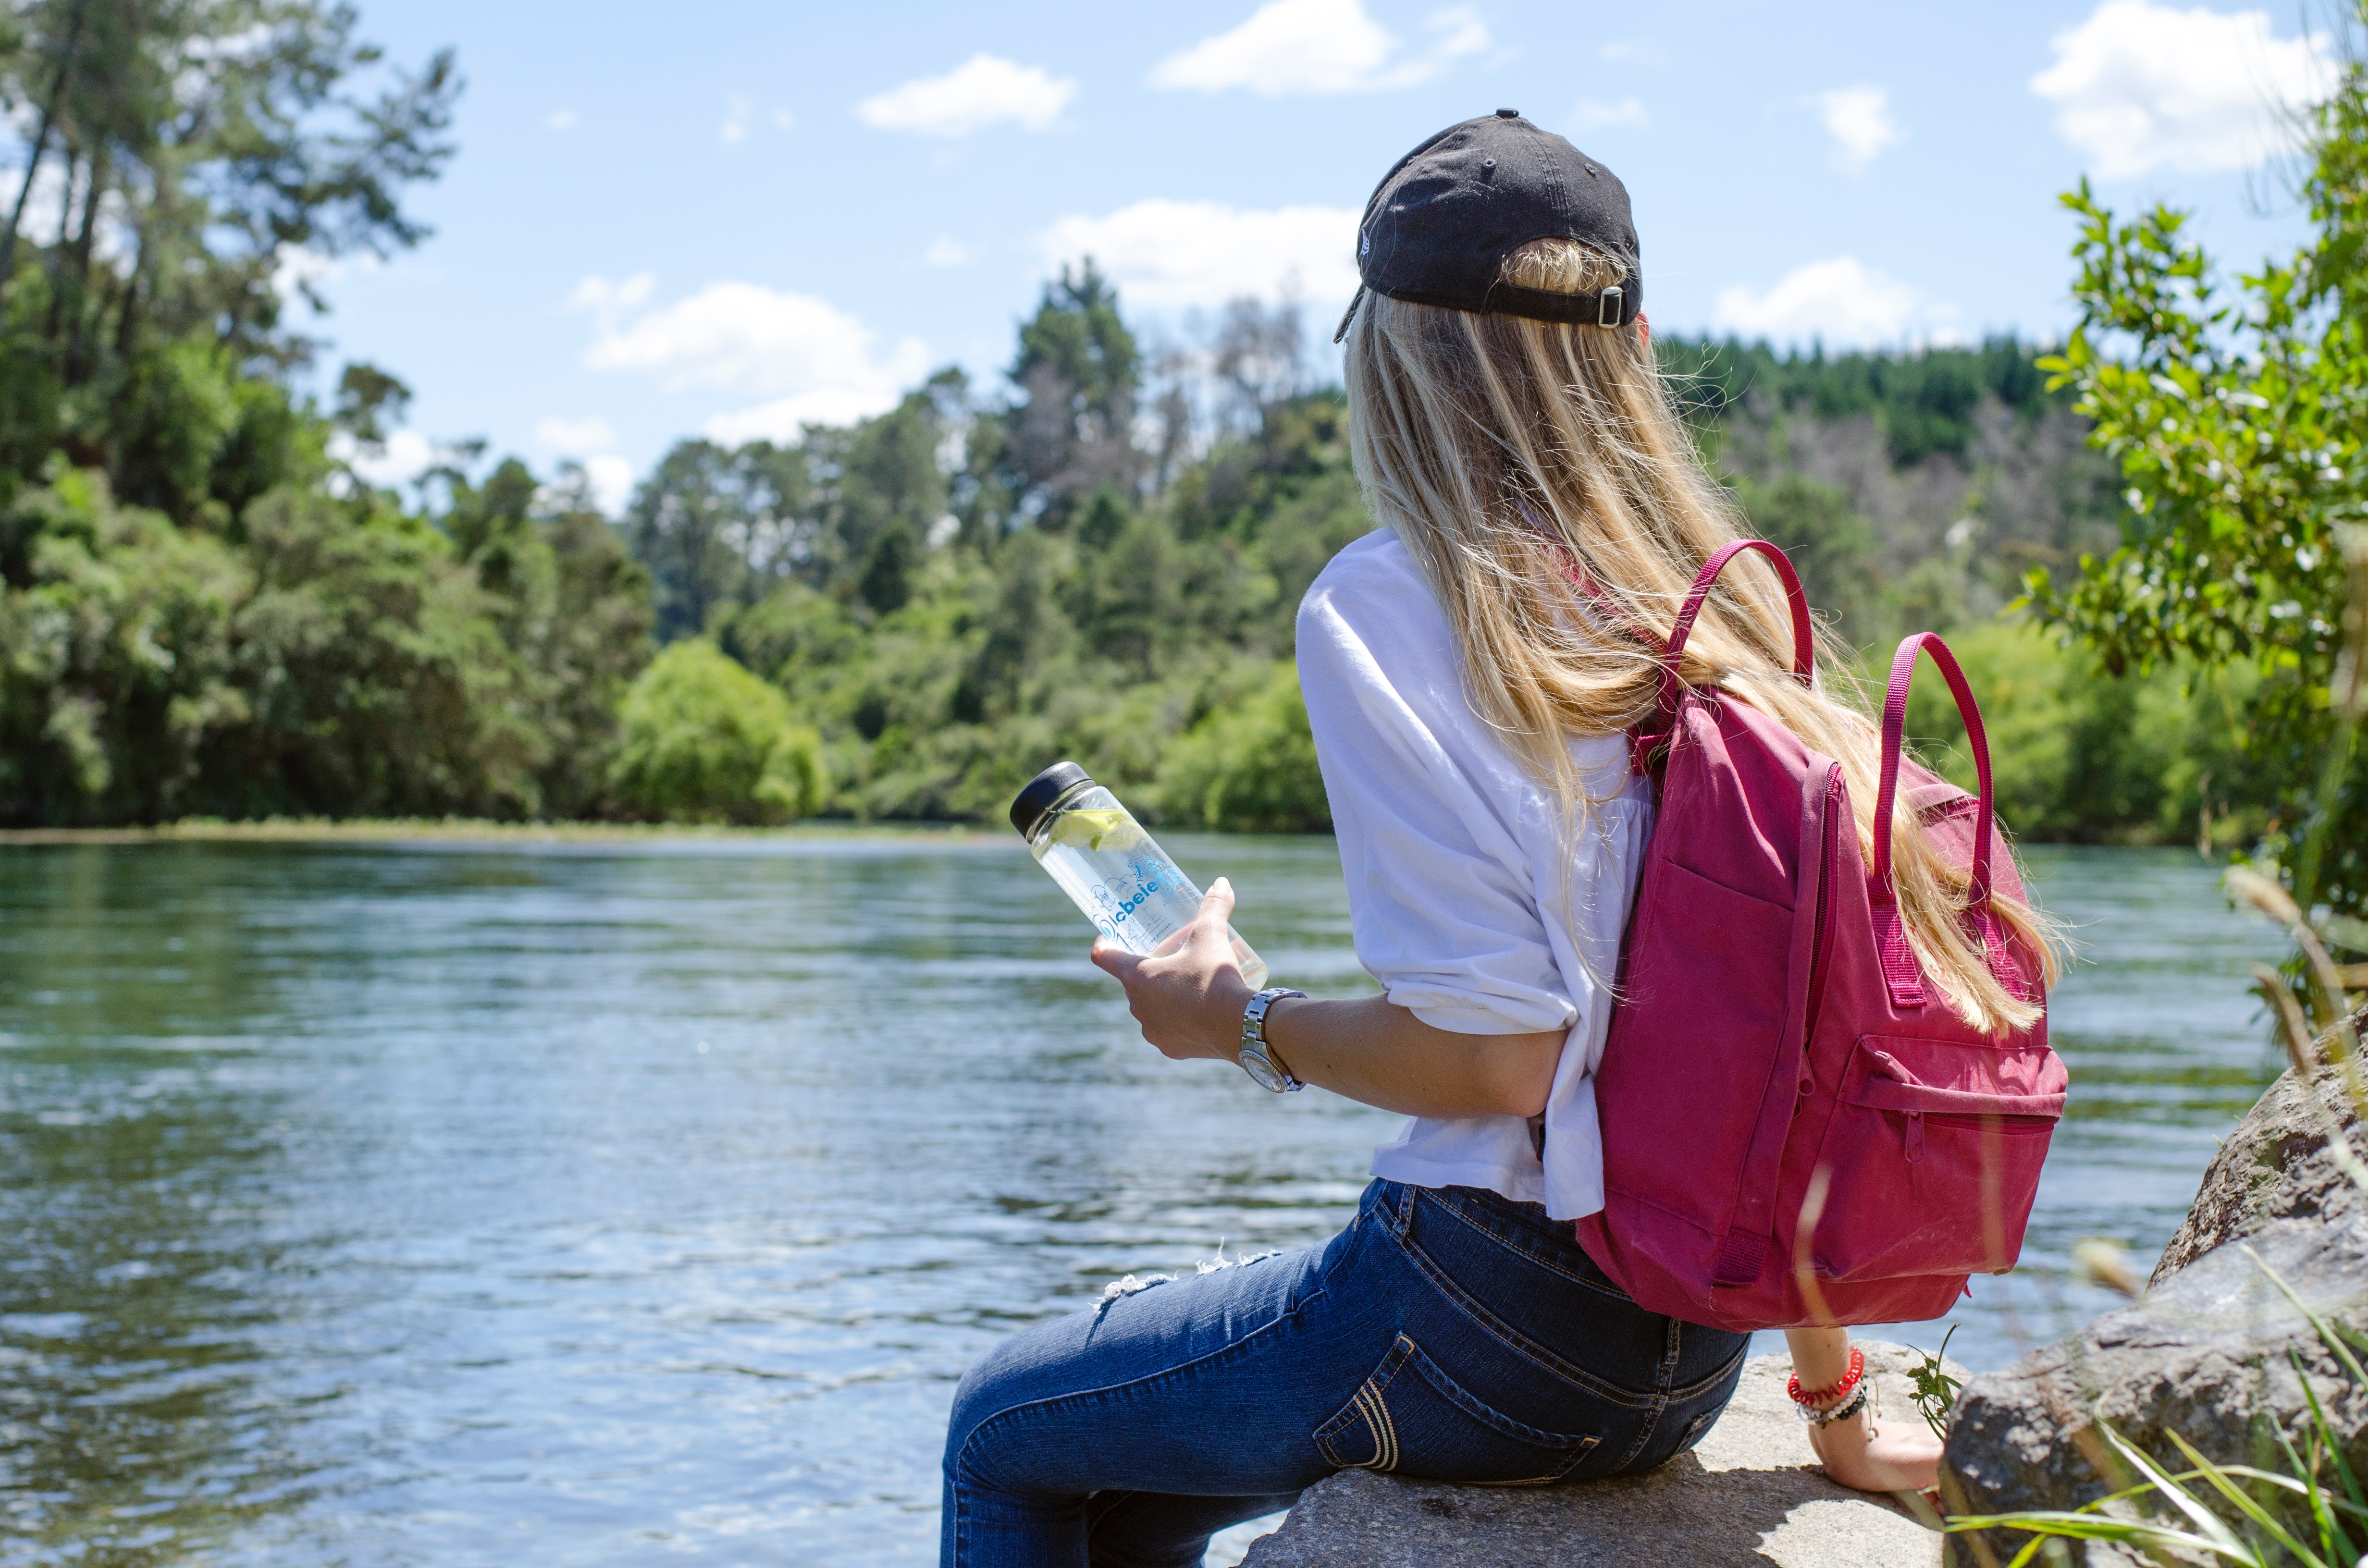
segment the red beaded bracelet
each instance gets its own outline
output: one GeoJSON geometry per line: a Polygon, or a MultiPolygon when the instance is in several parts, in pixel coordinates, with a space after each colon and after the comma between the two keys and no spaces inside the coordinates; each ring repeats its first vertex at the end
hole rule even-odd
{"type": "Polygon", "coordinates": [[[1847,1373],[1832,1389],[1803,1391],[1797,1373],[1788,1380],[1788,1394],[1794,1403],[1807,1408],[1814,1409],[1845,1400],[1863,1377],[1864,1359],[1861,1348],[1853,1346],[1850,1352],[1847,1373]]]}

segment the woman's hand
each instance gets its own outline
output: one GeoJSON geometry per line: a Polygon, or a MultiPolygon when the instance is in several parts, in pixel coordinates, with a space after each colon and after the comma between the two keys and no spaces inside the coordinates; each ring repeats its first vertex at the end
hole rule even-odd
{"type": "MultiPolygon", "coordinates": [[[[1281,999],[1268,1013],[1269,1054],[1297,1079],[1387,1110],[1429,1117],[1535,1116],[1545,1107],[1566,1033],[1561,1028],[1528,1034],[1463,1034],[1433,1028],[1381,995],[1352,1000],[1281,999]]],[[[1105,939],[1095,942],[1091,960],[1121,981],[1144,1039],[1170,1058],[1237,1061],[1243,1013],[1253,994],[1243,976],[1228,932],[1235,897],[1228,881],[1215,881],[1191,923],[1146,959],[1105,939]]]]}
{"type": "Polygon", "coordinates": [[[1831,1479],[1845,1486],[1870,1492],[1927,1492],[1936,1484],[1941,1443],[1922,1422],[1877,1418],[1870,1406],[1846,1420],[1809,1427],[1811,1446],[1831,1479]]]}
{"type": "MultiPolygon", "coordinates": [[[[1927,1491],[1935,1484],[1941,1445],[1920,1422],[1876,1419],[1871,1403],[1848,1419],[1809,1427],[1811,1446],[1831,1479],[1848,1487],[1874,1492],[1927,1491]]],[[[1784,1331],[1799,1385],[1812,1391],[1827,1391],[1814,1408],[1832,1408],[1844,1395],[1839,1392],[1852,1359],[1847,1328],[1793,1327],[1784,1331]]]]}
{"type": "Polygon", "coordinates": [[[1138,957],[1105,938],[1095,941],[1090,960],[1121,981],[1145,1040],[1173,1060],[1206,1057],[1233,1061],[1238,1051],[1242,1015],[1253,994],[1243,976],[1228,932],[1235,900],[1228,880],[1220,876],[1206,893],[1193,920],[1149,958],[1138,957]]]}

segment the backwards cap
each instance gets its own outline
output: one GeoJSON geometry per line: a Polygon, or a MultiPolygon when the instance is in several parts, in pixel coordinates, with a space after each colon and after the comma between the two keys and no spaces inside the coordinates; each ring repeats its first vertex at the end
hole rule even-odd
{"type": "Polygon", "coordinates": [[[1359,232],[1358,263],[1361,282],[1334,339],[1342,339],[1367,289],[1397,300],[1475,312],[1509,314],[1544,321],[1610,327],[1628,324],[1643,309],[1638,247],[1627,193],[1618,178],[1564,138],[1537,127],[1508,108],[1457,124],[1420,142],[1385,175],[1366,205],[1359,232]],[[1521,288],[1500,278],[1502,258],[1523,244],[1542,238],[1575,239],[1626,265],[1622,281],[1593,293],[1574,294],[1521,288]]]}

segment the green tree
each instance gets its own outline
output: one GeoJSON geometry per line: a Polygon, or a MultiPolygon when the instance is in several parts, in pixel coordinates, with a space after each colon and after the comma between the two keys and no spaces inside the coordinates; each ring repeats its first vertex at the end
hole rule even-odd
{"type": "Polygon", "coordinates": [[[636,490],[624,519],[633,552],[653,580],[657,632],[663,641],[700,635],[722,614],[760,597],[773,581],[815,551],[810,515],[814,495],[806,452],[759,441],[732,449],[701,438],[674,446],[636,490]]]}
{"type": "Polygon", "coordinates": [[[769,823],[809,815],[820,808],[825,787],[818,736],[792,722],[787,699],[706,642],[693,639],[669,646],[634,682],[622,703],[622,742],[613,767],[612,783],[620,800],[647,818],[680,822],[769,823]]]}
{"type": "Polygon", "coordinates": [[[1294,665],[1279,664],[1264,686],[1243,701],[1210,714],[1174,747],[1159,781],[1164,815],[1200,825],[1236,832],[1318,832],[1331,829],[1331,817],[1294,665]]]}
{"type": "Polygon", "coordinates": [[[485,597],[484,612],[525,672],[517,698],[518,715],[541,739],[531,815],[565,817],[586,814],[601,808],[621,694],[651,657],[649,579],[595,507],[581,469],[566,472],[553,485],[540,484],[523,463],[512,458],[497,465],[481,486],[455,479],[442,528],[485,597]]]}
{"type": "Polygon", "coordinates": [[[2273,784],[2278,808],[2260,850],[2283,860],[2297,901],[2356,914],[2368,909],[2368,774],[2349,766],[2352,730],[2332,710],[2345,585],[2340,529],[2357,525],[2367,495],[2368,277],[2362,251],[2368,230],[2368,63],[2347,62],[2332,97],[2300,118],[2310,136],[2310,162],[2301,187],[2316,232],[2295,253],[2226,286],[2179,212],[2160,207],[2123,222],[2099,203],[2085,182],[2064,200],[2082,220],[2075,293],[2083,319],[2063,352],[2042,365],[2074,390],[2127,483],[2123,542],[2109,554],[2084,557],[2068,582],[2034,570],[2029,594],[2044,619],[2096,646],[2115,673],[2157,667],[2182,656],[2207,672],[2250,665],[2261,676],[2248,706],[2246,762],[2273,784]]]}
{"type": "Polygon", "coordinates": [[[249,717],[249,703],[238,686],[232,614],[251,590],[251,571],[222,540],[176,529],[161,513],[117,505],[101,473],[82,470],[17,499],[0,520],[0,536],[10,540],[8,585],[0,587],[0,822],[63,824],[153,821],[205,806],[199,780],[211,742],[249,717]]]}
{"type": "Polygon", "coordinates": [[[1046,285],[1036,314],[1019,328],[1019,352],[1008,375],[1024,397],[1006,416],[1007,483],[1021,512],[1055,528],[1064,525],[1075,504],[1107,485],[1131,494],[1142,480],[1147,459],[1135,443],[1133,427],[1143,369],[1141,351],[1119,312],[1116,290],[1087,257],[1075,273],[1064,267],[1058,282],[1046,285]]]}
{"type": "Polygon", "coordinates": [[[48,452],[61,448],[108,469],[114,494],[182,521],[225,522],[279,482],[320,469],[323,456],[275,382],[313,347],[283,322],[283,283],[330,258],[356,250],[385,254],[427,233],[402,206],[403,187],[438,174],[452,149],[444,135],[460,83],[448,51],[372,96],[355,91],[355,79],[381,66],[380,51],[357,39],[353,7],[313,0],[32,0],[16,9],[14,46],[0,51],[0,99],[35,108],[0,248],[0,490],[38,481],[48,452]],[[54,214],[28,210],[38,176],[47,172],[63,196],[54,214]]]}
{"type": "Polygon", "coordinates": [[[1886,585],[1874,563],[1874,537],[1869,523],[1853,509],[1842,490],[1794,472],[1763,484],[1743,480],[1736,492],[1756,532],[1784,549],[1796,569],[1812,604],[1837,613],[1842,636],[1856,644],[1877,640],[1892,629],[1884,614],[1886,585]]]}

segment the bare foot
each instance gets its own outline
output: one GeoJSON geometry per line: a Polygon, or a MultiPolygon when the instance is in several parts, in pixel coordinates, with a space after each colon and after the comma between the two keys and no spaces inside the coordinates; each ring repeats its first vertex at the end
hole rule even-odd
{"type": "Polygon", "coordinates": [[[1863,1410],[1850,1418],[1809,1429],[1811,1445],[1830,1478],[1846,1487],[1873,1492],[1924,1492],[1935,1486],[1941,1444],[1923,1423],[1895,1418],[1878,1419],[1871,1410],[1863,1410]]]}

